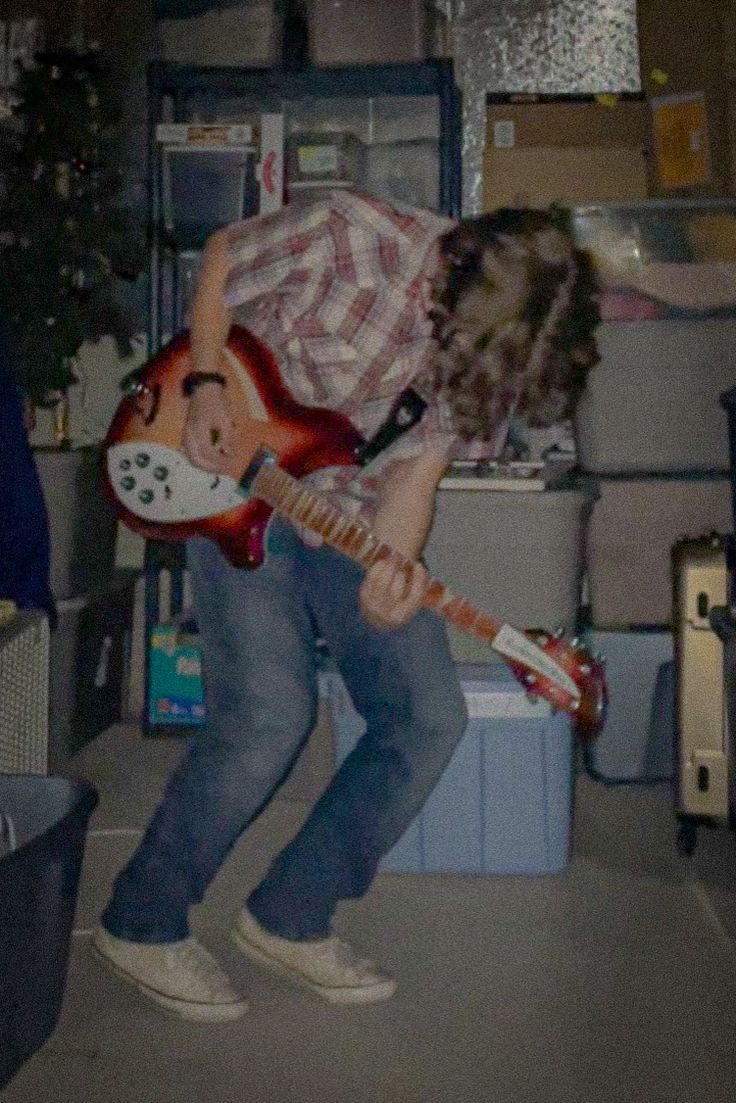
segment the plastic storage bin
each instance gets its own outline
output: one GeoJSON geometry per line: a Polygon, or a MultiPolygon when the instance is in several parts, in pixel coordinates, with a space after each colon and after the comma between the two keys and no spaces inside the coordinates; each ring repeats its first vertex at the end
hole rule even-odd
{"type": "Polygon", "coordinates": [[[670,627],[672,619],[671,547],[683,536],[712,531],[727,532],[732,528],[729,478],[723,477],[602,478],[598,480],[599,496],[587,534],[587,562],[591,624],[597,628],[644,626],[670,627]]]}
{"type": "Polygon", "coordinates": [[[597,740],[586,748],[585,759],[588,772],[597,779],[609,782],[669,780],[674,774],[674,683],[673,636],[671,631],[593,631],[585,632],[585,641],[592,652],[602,652],[606,657],[606,672],[609,691],[609,705],[605,727],[597,740]]]}
{"type": "Polygon", "coordinates": [[[421,60],[427,55],[431,27],[430,18],[431,10],[425,0],[405,0],[400,4],[386,4],[384,0],[312,0],[309,26],[311,57],[313,64],[326,67],[367,63],[382,63],[421,60]]]}
{"type": "Polygon", "coordinates": [[[347,131],[324,131],[296,132],[286,139],[286,174],[289,190],[296,191],[302,188],[337,186],[362,187],[365,176],[365,147],[357,136],[347,131]]]}
{"type": "MultiPolygon", "coordinates": [[[[583,490],[503,491],[439,489],[434,520],[424,555],[430,572],[459,594],[494,616],[508,620],[520,628],[575,628],[580,596],[586,530],[597,492],[593,486],[583,490]]],[[[452,653],[458,661],[486,661],[491,657],[489,647],[449,626],[452,653]]]]}
{"type": "MultiPolygon", "coordinates": [[[[389,872],[451,872],[496,875],[534,875],[558,873],[566,867],[570,858],[573,792],[573,740],[569,719],[561,713],[553,714],[546,702],[532,702],[504,664],[460,664],[459,671],[469,710],[469,725],[443,776],[418,817],[382,861],[379,869],[389,872]]],[[[366,728],[354,709],[342,679],[333,674],[329,683],[338,763],[349,754],[366,728]]]]}
{"type": "Polygon", "coordinates": [[[0,1089],[6,1086],[18,1069],[50,1037],[58,1020],[65,988],[71,935],[88,821],[98,799],[95,789],[86,782],[36,776],[4,775],[0,777],[0,808],[4,829],[0,835],[0,1023],[0,1089]]]}
{"type": "Polygon", "coordinates": [[[596,337],[602,360],[593,368],[576,412],[575,429],[578,459],[582,468],[593,473],[712,471],[727,471],[729,463],[725,417],[719,403],[719,394],[734,378],[733,360],[736,347],[736,317],[699,319],[673,319],[600,325],[596,337]]]}
{"type": "MultiPolygon", "coordinates": [[[[727,313],[736,314],[736,203],[731,199],[694,198],[652,199],[584,205],[572,209],[572,222],[577,244],[591,251],[603,281],[604,291],[616,291],[624,300],[628,289],[651,297],[650,305],[657,316],[682,317],[722,316],[727,313]]],[[[624,309],[622,317],[630,316],[624,309]]]]}

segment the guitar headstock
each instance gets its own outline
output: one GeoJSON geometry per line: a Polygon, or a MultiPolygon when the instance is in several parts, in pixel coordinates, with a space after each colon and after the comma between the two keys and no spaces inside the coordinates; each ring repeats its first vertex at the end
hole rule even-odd
{"type": "Polygon", "coordinates": [[[608,703],[608,694],[603,657],[591,654],[577,638],[567,641],[560,630],[553,633],[541,631],[529,631],[525,634],[563,674],[558,679],[546,663],[544,671],[534,665],[514,661],[509,664],[519,680],[531,694],[544,698],[554,707],[571,715],[576,736],[584,743],[592,742],[600,733],[605,723],[608,703]],[[570,683],[574,683],[574,693],[570,683]]]}

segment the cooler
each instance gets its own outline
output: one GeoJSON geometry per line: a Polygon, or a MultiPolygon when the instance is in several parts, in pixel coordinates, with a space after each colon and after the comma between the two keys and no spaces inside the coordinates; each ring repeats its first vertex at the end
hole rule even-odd
{"type": "Polygon", "coordinates": [[[43,1045],[55,1028],[61,1008],[67,973],[71,934],[88,822],[98,798],[95,789],[85,782],[52,777],[9,775],[0,777],[0,1089],[4,1088],[23,1063],[43,1045]]]}
{"type": "Polygon", "coordinates": [[[586,767],[593,778],[607,782],[651,782],[671,779],[674,767],[674,676],[672,632],[659,630],[641,631],[612,631],[590,630],[584,636],[585,644],[592,653],[601,652],[606,656],[606,674],[609,691],[609,703],[606,723],[598,739],[584,750],[586,767]]]}
{"type": "Polygon", "coordinates": [[[732,529],[729,476],[682,477],[599,478],[599,497],[587,534],[587,564],[591,623],[596,628],[608,628],[653,625],[664,627],[672,625],[671,547],[684,535],[713,530],[724,532],[732,529]]]}
{"type": "MultiPolygon", "coordinates": [[[[429,571],[452,589],[493,616],[523,628],[553,628],[562,626],[572,633],[577,623],[586,530],[596,497],[595,487],[580,489],[559,489],[535,491],[440,489],[437,496],[435,517],[424,555],[429,571]]],[[[448,627],[453,655],[459,661],[482,661],[490,658],[487,646],[448,627]]]]}
{"type": "MultiPolygon", "coordinates": [[[[545,701],[532,702],[504,664],[460,664],[459,671],[469,711],[469,724],[443,776],[416,819],[378,867],[385,872],[450,872],[495,875],[535,875],[559,873],[567,866],[570,854],[573,795],[573,738],[569,719],[563,713],[553,714],[545,701]]],[[[365,730],[364,722],[354,709],[342,679],[333,674],[329,682],[337,760],[342,763],[365,730]]]]}

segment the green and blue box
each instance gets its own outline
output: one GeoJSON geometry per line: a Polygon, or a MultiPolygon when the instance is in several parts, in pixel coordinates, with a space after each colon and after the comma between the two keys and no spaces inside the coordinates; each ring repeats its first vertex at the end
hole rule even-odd
{"type": "Polygon", "coordinates": [[[155,624],[150,631],[148,663],[147,719],[149,728],[197,727],[203,724],[205,719],[205,709],[201,655],[196,633],[185,624],[155,624]]]}

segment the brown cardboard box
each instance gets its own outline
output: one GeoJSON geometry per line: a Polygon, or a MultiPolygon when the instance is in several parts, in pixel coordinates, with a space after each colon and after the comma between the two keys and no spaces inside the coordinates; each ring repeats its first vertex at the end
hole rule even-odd
{"type": "Polygon", "coordinates": [[[645,198],[647,194],[647,121],[645,105],[641,101],[623,100],[611,107],[604,107],[595,102],[562,100],[557,102],[491,103],[487,111],[487,142],[484,160],[484,207],[489,210],[501,206],[547,206],[554,201],[569,204],[645,198]]]}

